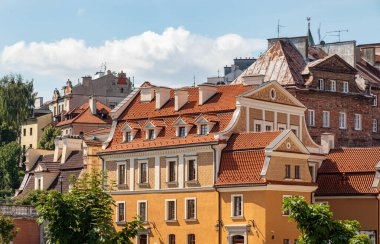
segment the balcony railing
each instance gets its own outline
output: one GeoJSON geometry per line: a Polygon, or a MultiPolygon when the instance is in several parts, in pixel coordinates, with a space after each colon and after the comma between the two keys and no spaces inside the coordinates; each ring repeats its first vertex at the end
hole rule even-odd
{"type": "Polygon", "coordinates": [[[26,218],[36,218],[39,216],[37,211],[35,207],[34,206],[20,205],[0,205],[0,213],[4,215],[5,216],[16,218],[21,218],[19,217],[26,218]]]}

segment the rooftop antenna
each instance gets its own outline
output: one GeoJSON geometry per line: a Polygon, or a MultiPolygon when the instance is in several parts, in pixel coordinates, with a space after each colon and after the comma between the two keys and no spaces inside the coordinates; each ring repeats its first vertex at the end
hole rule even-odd
{"type": "Polygon", "coordinates": [[[135,86],[134,75],[133,77],[132,75],[132,87],[134,90],[135,86]]]}
{"type": "Polygon", "coordinates": [[[320,44],[321,40],[321,23],[319,23],[318,32],[318,41],[320,44]]]}
{"type": "Polygon", "coordinates": [[[218,75],[218,79],[220,77],[219,74],[219,69],[217,71],[218,75]]]}
{"type": "Polygon", "coordinates": [[[277,36],[279,39],[280,33],[280,28],[286,27],[281,25],[280,24],[280,19],[278,19],[277,30],[277,36]]]}
{"type": "Polygon", "coordinates": [[[337,36],[340,43],[341,41],[341,33],[344,32],[348,32],[348,29],[343,29],[345,30],[338,30],[326,32],[327,34],[328,32],[329,36],[337,36]]]}
{"type": "Polygon", "coordinates": [[[195,79],[197,78],[194,76],[193,77],[193,87],[195,87],[196,83],[195,79]]]}

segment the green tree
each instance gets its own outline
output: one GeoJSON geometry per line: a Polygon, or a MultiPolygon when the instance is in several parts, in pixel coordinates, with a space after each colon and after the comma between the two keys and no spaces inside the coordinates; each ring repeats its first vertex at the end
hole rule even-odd
{"type": "MultiPolygon", "coordinates": [[[[111,196],[101,188],[102,182],[102,174],[98,173],[94,173],[90,175],[85,174],[84,176],[74,182],[72,190],[68,193],[62,194],[56,191],[50,191],[40,197],[37,209],[40,215],[38,222],[41,223],[47,222],[46,230],[47,237],[51,243],[63,244],[68,243],[133,243],[130,239],[135,237],[142,228],[141,222],[136,220],[127,223],[124,227],[122,231],[118,232],[114,229],[112,217],[113,212],[112,207],[115,203],[111,196]]],[[[110,189],[108,186],[106,190],[110,189]]]]}
{"type": "Polygon", "coordinates": [[[14,202],[15,205],[30,205],[37,206],[39,202],[39,200],[42,194],[44,194],[45,193],[41,190],[32,190],[25,195],[17,197],[17,198],[14,202]]]}
{"type": "Polygon", "coordinates": [[[54,141],[55,138],[61,135],[61,130],[60,130],[57,128],[50,125],[48,125],[44,130],[38,143],[38,147],[39,149],[54,150],[55,146],[54,141]]]}
{"type": "Polygon", "coordinates": [[[335,244],[357,243],[366,244],[371,244],[368,236],[361,234],[357,234],[357,231],[361,228],[359,222],[355,220],[332,220],[333,215],[329,208],[329,206],[324,204],[308,204],[303,197],[295,196],[295,197],[284,198],[283,210],[290,210],[289,219],[294,221],[297,223],[297,227],[300,231],[299,243],[304,244],[326,244],[330,243],[335,244]]]}
{"type": "Polygon", "coordinates": [[[18,231],[18,230],[12,220],[12,219],[5,217],[4,216],[0,214],[0,243],[4,243],[7,244],[11,242],[16,235],[18,231]]]}
{"type": "Polygon", "coordinates": [[[10,142],[18,140],[17,139],[17,133],[15,129],[6,125],[5,123],[1,123],[1,119],[0,121],[0,147],[5,144],[10,142]]]}
{"type": "Polygon", "coordinates": [[[15,189],[19,186],[19,170],[18,172],[19,157],[21,149],[17,142],[14,141],[4,145],[4,146],[0,147],[0,189],[4,190],[8,190],[15,189]]]}

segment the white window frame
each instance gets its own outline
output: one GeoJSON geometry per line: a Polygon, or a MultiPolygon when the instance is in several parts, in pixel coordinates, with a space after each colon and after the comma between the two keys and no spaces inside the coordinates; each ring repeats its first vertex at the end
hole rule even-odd
{"type": "Polygon", "coordinates": [[[307,166],[314,168],[312,170],[313,174],[310,173],[312,181],[315,182],[316,182],[316,165],[313,163],[309,163],[309,165],[307,166]]]}
{"type": "Polygon", "coordinates": [[[345,93],[349,93],[349,83],[346,81],[344,81],[343,84],[342,90],[343,88],[342,92],[345,93]]]}
{"type": "MultiPolygon", "coordinates": [[[[289,216],[291,212],[291,211],[292,210],[288,209],[289,214],[286,214],[283,210],[282,212],[282,216],[289,216]]],[[[292,197],[292,195],[291,195],[283,195],[282,198],[282,202],[285,198],[292,197]]]]}
{"type": "Polygon", "coordinates": [[[372,106],[377,107],[378,105],[378,96],[373,94],[372,94],[374,98],[373,101],[372,106]]]}
{"type": "Polygon", "coordinates": [[[209,125],[207,124],[199,124],[198,127],[199,132],[197,133],[200,135],[208,135],[209,133],[209,125]],[[206,126],[206,133],[204,134],[202,134],[202,126],[206,126]]]}
{"type": "Polygon", "coordinates": [[[43,177],[41,176],[37,177],[35,177],[35,190],[44,190],[43,177]],[[41,180],[41,189],[39,186],[38,181],[41,180]]]}
{"type": "Polygon", "coordinates": [[[274,122],[268,121],[264,121],[263,125],[264,127],[263,129],[262,127],[262,131],[268,132],[269,131],[273,131],[274,126],[273,123],[274,122]],[[270,130],[266,130],[268,129],[265,127],[270,126],[272,128],[270,130]]]}
{"type": "Polygon", "coordinates": [[[285,130],[287,129],[287,125],[286,124],[278,123],[277,126],[277,130],[280,130],[280,128],[284,128],[282,129],[285,130]]]}
{"type": "Polygon", "coordinates": [[[355,114],[354,121],[354,129],[358,131],[362,130],[362,115],[360,114],[355,114]]]}
{"type": "Polygon", "coordinates": [[[148,204],[147,200],[138,200],[137,203],[137,215],[139,215],[140,211],[140,203],[145,203],[145,220],[142,220],[142,222],[147,223],[148,221],[148,204]]]}
{"type": "Polygon", "coordinates": [[[124,201],[116,201],[116,222],[126,222],[126,202],[124,201]],[[120,210],[119,208],[119,204],[124,204],[124,220],[120,220],[119,217],[120,210]]]}
{"type": "Polygon", "coordinates": [[[322,115],[323,119],[323,127],[325,128],[329,128],[330,126],[330,111],[323,111],[323,117],[322,115]]]}
{"type": "Polygon", "coordinates": [[[342,129],[346,129],[347,127],[347,114],[344,112],[339,112],[339,128],[342,129]],[[342,124],[342,114],[343,116],[343,127],[342,124]]]}
{"type": "Polygon", "coordinates": [[[196,197],[188,197],[190,198],[185,198],[184,209],[184,216],[186,221],[196,221],[197,219],[197,201],[196,197]],[[188,201],[189,200],[194,200],[194,219],[189,219],[187,215],[188,201]]]}
{"type": "Polygon", "coordinates": [[[378,130],[378,123],[377,119],[372,119],[372,132],[376,133],[378,130]]]}
{"type": "Polygon", "coordinates": [[[185,180],[189,182],[198,181],[198,163],[197,156],[187,156],[189,157],[185,157],[185,180]],[[190,160],[194,160],[195,162],[195,179],[191,181],[189,179],[189,162],[190,160]]]}
{"type": "Polygon", "coordinates": [[[165,199],[165,221],[177,221],[177,203],[176,199],[165,199]],[[169,202],[174,202],[174,219],[169,220],[168,215],[169,217],[169,210],[168,212],[169,208],[168,210],[169,206],[169,203],[168,205],[169,202]]]}
{"type": "Polygon", "coordinates": [[[308,125],[311,126],[315,126],[315,110],[308,110],[308,125]]]}
{"type": "Polygon", "coordinates": [[[120,165],[124,165],[125,176],[124,177],[124,184],[127,184],[127,166],[125,161],[123,162],[117,162],[117,171],[116,169],[117,173],[116,179],[117,181],[117,185],[120,185],[119,178],[120,173],[119,171],[119,167],[120,165]]]}
{"type": "Polygon", "coordinates": [[[295,130],[296,132],[297,133],[292,132],[298,137],[299,137],[299,126],[295,125],[291,125],[290,128],[290,130],[293,130],[291,131],[295,130]]]}
{"type": "Polygon", "coordinates": [[[334,80],[330,80],[330,91],[332,92],[336,92],[336,81],[334,80]]]}
{"type": "Polygon", "coordinates": [[[323,91],[325,86],[324,85],[324,79],[318,79],[318,89],[322,91],[323,91]]]}
{"type": "Polygon", "coordinates": [[[254,132],[263,132],[263,128],[264,124],[262,120],[254,120],[254,132]],[[260,125],[260,131],[257,131],[256,128],[257,125],[260,125]]]}
{"type": "Polygon", "coordinates": [[[301,165],[294,165],[294,179],[297,180],[301,180],[302,178],[302,173],[301,175],[302,172],[301,165]],[[299,178],[296,178],[297,173],[296,168],[300,169],[299,170],[298,175],[299,173],[299,178]]]}
{"type": "Polygon", "coordinates": [[[149,161],[147,160],[139,160],[138,163],[138,183],[141,184],[145,184],[149,183],[149,161]],[[147,175],[146,173],[147,177],[146,182],[141,182],[141,168],[143,163],[146,163],[146,169],[147,175]]]}
{"type": "Polygon", "coordinates": [[[243,194],[232,194],[231,197],[231,218],[233,219],[237,219],[244,218],[244,201],[243,194]],[[241,197],[241,215],[237,215],[237,216],[234,215],[235,203],[234,198],[236,197],[241,197]]]}
{"type": "Polygon", "coordinates": [[[174,183],[178,182],[178,159],[174,157],[170,158],[166,158],[166,183],[174,183]],[[170,166],[170,162],[175,162],[175,180],[173,181],[169,181],[170,166]]]}

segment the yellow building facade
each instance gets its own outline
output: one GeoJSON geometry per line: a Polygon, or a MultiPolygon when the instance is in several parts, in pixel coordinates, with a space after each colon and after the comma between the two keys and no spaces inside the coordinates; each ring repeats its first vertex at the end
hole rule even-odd
{"type": "Polygon", "coordinates": [[[52,122],[52,113],[47,113],[49,114],[45,114],[39,115],[33,118],[29,118],[25,124],[21,126],[21,145],[24,150],[24,151],[29,148],[37,149],[38,143],[39,140],[43,132],[43,128],[45,127],[52,122]]]}

